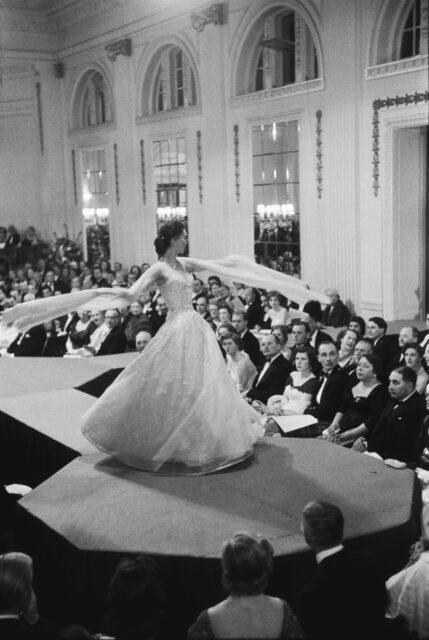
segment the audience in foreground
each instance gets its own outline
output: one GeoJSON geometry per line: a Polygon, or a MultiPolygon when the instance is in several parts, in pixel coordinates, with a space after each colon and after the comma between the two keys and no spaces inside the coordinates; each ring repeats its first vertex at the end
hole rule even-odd
{"type": "Polygon", "coordinates": [[[203,640],[233,638],[260,639],[295,639],[304,637],[299,623],[287,602],[278,598],[268,596],[264,594],[273,564],[274,549],[266,538],[238,532],[224,544],[222,552],[222,584],[229,595],[227,599],[201,613],[188,632],[188,640],[203,640]]]}

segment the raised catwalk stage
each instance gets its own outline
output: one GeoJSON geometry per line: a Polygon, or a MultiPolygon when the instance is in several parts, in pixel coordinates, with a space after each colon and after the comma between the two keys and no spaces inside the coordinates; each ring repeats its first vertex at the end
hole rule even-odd
{"type": "MultiPolygon", "coordinates": [[[[409,545],[418,535],[420,504],[418,488],[413,471],[391,469],[379,461],[320,440],[292,438],[261,439],[254,458],[238,466],[208,476],[176,477],[134,470],[93,449],[79,433],[80,414],[96,399],[87,391],[100,392],[100,375],[106,383],[109,371],[120,368],[117,361],[106,365],[105,371],[83,372],[82,360],[76,368],[76,380],[67,370],[68,379],[79,388],[49,388],[48,381],[64,380],[59,368],[69,366],[67,361],[40,361],[40,373],[34,358],[29,365],[39,384],[39,393],[25,393],[0,400],[0,409],[8,419],[0,428],[1,448],[7,448],[9,457],[19,456],[16,446],[28,448],[23,458],[32,463],[34,479],[48,478],[20,501],[18,546],[32,555],[35,563],[36,586],[42,611],[54,618],[75,620],[97,627],[101,618],[106,587],[118,560],[124,553],[146,552],[157,557],[173,612],[178,640],[201,610],[222,598],[219,557],[223,541],[239,530],[263,533],[272,541],[276,552],[274,573],[270,585],[270,592],[292,600],[313,569],[314,559],[303,541],[300,531],[300,514],[305,503],[313,498],[335,502],[345,514],[347,545],[374,550],[391,574],[405,564],[409,545]],[[51,448],[70,453],[71,461],[42,455],[51,448]],[[52,468],[67,464],[50,477],[44,465],[52,468]],[[42,370],[51,372],[42,386],[42,370]],[[33,451],[34,440],[41,437],[33,451]],[[20,436],[14,442],[15,429],[20,436]]],[[[24,359],[9,361],[7,365],[12,375],[24,376],[24,359]],[[22,371],[12,371],[15,361],[22,371]]]]}

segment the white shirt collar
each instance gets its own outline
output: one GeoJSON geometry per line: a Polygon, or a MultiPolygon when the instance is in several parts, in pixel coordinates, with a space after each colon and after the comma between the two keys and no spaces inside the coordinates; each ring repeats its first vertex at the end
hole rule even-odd
{"type": "Polygon", "coordinates": [[[344,548],[342,544],[340,544],[336,546],[322,551],[316,554],[316,558],[317,564],[319,564],[325,559],[330,556],[335,554],[342,550],[344,548]]]}

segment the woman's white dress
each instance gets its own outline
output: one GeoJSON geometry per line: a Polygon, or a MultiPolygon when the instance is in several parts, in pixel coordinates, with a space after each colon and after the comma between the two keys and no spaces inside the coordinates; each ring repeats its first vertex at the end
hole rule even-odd
{"type": "Polygon", "coordinates": [[[83,433],[98,448],[109,453],[128,465],[148,470],[181,473],[207,473],[236,463],[251,456],[256,438],[262,434],[259,414],[243,400],[230,378],[213,331],[205,320],[193,310],[191,303],[192,277],[184,272],[176,272],[170,268],[172,276],[160,289],[169,309],[167,320],[139,357],[127,367],[84,416],[83,433]]]}

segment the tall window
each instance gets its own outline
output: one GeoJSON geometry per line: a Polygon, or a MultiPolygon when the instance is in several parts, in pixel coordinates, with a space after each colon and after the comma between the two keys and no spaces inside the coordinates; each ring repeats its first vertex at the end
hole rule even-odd
{"type": "Polygon", "coordinates": [[[257,261],[267,266],[291,274],[300,275],[299,176],[298,143],[298,121],[291,121],[258,125],[252,128],[254,219],[255,243],[255,253],[257,261]]]}
{"type": "Polygon", "coordinates": [[[82,91],[83,97],[82,103],[81,122],[81,127],[89,127],[99,125],[110,121],[111,117],[111,112],[108,99],[108,94],[105,80],[99,72],[95,71],[87,76],[85,84],[82,91]]]}
{"type": "Polygon", "coordinates": [[[253,91],[259,91],[317,78],[319,74],[316,49],[308,27],[299,15],[292,11],[288,11],[269,16],[264,23],[258,39],[259,43],[257,48],[254,69],[253,91]]]}
{"type": "Polygon", "coordinates": [[[189,61],[181,49],[177,47],[170,47],[161,54],[161,61],[155,76],[155,80],[153,96],[153,112],[163,112],[194,105],[197,103],[195,77],[189,61]]]}
{"type": "Polygon", "coordinates": [[[165,222],[176,219],[184,223],[187,229],[187,167],[185,138],[174,138],[153,142],[153,169],[156,188],[157,214],[157,223],[158,229],[165,222]]]}
{"type": "Polygon", "coordinates": [[[428,28],[427,19],[428,13],[427,0],[414,0],[407,16],[402,32],[399,58],[401,59],[429,53],[428,52],[428,28]],[[426,11],[423,10],[425,4],[426,11]],[[426,24],[422,24],[425,19],[426,24]]]}
{"type": "Polygon", "coordinates": [[[88,149],[81,152],[81,163],[82,169],[81,180],[84,224],[85,224],[85,246],[87,258],[91,264],[103,259],[110,259],[109,212],[106,164],[106,155],[104,149],[88,149]]]}

